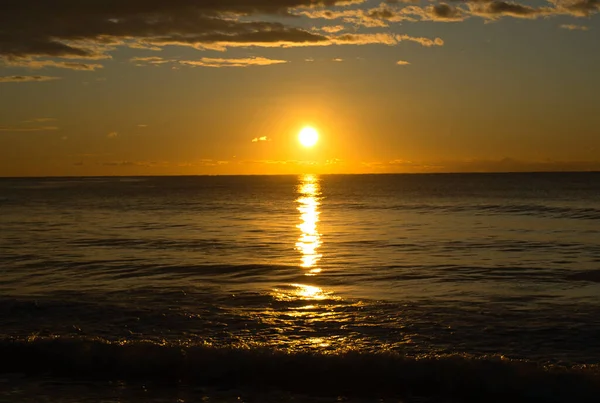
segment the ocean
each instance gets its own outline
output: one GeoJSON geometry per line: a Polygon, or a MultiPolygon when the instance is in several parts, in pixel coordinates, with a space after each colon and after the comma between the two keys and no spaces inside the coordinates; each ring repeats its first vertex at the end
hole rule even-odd
{"type": "Polygon", "coordinates": [[[600,402],[600,173],[512,173],[500,174],[337,175],[47,178],[0,178],[0,402],[334,402],[600,402]]]}

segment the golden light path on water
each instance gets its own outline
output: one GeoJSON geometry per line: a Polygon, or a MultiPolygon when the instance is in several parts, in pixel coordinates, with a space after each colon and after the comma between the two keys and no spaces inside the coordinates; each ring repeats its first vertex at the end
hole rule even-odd
{"type": "Polygon", "coordinates": [[[299,204],[297,208],[300,213],[301,223],[296,226],[301,230],[301,234],[296,244],[296,249],[301,252],[301,267],[308,269],[307,275],[316,275],[322,271],[317,265],[322,255],[317,251],[321,244],[321,236],[318,230],[319,214],[318,208],[320,204],[320,187],[318,178],[313,175],[305,175],[300,178],[298,189],[299,198],[295,201],[299,204]]]}
{"type": "MultiPolygon", "coordinates": [[[[368,337],[363,339],[356,331],[347,331],[355,325],[361,326],[359,317],[365,306],[362,301],[350,301],[336,294],[333,290],[320,287],[316,283],[323,279],[320,263],[323,256],[319,249],[323,246],[322,235],[319,229],[321,200],[323,201],[319,176],[307,174],[300,176],[296,189],[296,207],[299,213],[299,220],[294,226],[300,232],[294,247],[299,254],[299,268],[306,277],[306,281],[285,284],[272,288],[270,294],[276,303],[268,309],[260,310],[260,321],[276,331],[278,336],[269,341],[279,348],[290,351],[303,351],[313,349],[329,353],[337,353],[347,351],[353,351],[358,348],[367,348],[368,337]]],[[[377,347],[379,351],[389,348],[378,342],[377,347]]]]}
{"type": "MultiPolygon", "coordinates": [[[[338,326],[347,319],[338,316],[336,312],[337,307],[344,303],[342,299],[331,292],[315,285],[292,283],[272,289],[272,295],[275,300],[287,305],[287,309],[280,311],[271,311],[268,319],[263,316],[263,320],[280,329],[280,337],[277,344],[281,347],[293,350],[301,350],[305,348],[314,348],[332,350],[338,350],[344,343],[344,337],[336,334],[324,334],[316,330],[328,327],[327,323],[332,321],[338,326]],[[299,327],[306,327],[303,331],[308,337],[299,338],[295,335],[286,336],[287,331],[299,327]]],[[[300,176],[296,189],[297,195],[296,201],[299,214],[299,221],[296,226],[300,233],[294,247],[299,253],[300,267],[306,276],[313,277],[318,275],[322,270],[319,266],[319,262],[323,255],[318,250],[322,245],[321,234],[318,227],[321,201],[321,190],[318,176],[308,174],[300,176]]]]}

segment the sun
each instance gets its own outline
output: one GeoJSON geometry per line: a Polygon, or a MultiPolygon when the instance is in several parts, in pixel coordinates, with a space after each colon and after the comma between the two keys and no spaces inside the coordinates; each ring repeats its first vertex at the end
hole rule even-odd
{"type": "Polygon", "coordinates": [[[305,147],[312,147],[318,142],[319,138],[319,134],[317,130],[312,127],[304,127],[299,133],[298,138],[299,142],[305,147]]]}

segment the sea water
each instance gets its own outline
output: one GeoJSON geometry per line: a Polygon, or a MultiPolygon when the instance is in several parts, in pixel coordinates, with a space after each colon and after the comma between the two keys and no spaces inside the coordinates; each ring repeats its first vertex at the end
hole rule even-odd
{"type": "Polygon", "coordinates": [[[505,174],[232,176],[101,178],[0,178],[0,401],[115,401],[312,401],[316,399],[403,399],[407,401],[600,401],[600,189],[600,173],[519,173],[505,174]]]}

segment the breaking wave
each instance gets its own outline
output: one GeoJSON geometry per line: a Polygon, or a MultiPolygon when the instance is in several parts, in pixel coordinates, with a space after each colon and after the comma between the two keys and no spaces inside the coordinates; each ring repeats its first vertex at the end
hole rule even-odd
{"type": "Polygon", "coordinates": [[[600,369],[598,365],[578,366],[545,366],[524,361],[510,360],[500,356],[483,356],[477,357],[462,355],[434,356],[406,356],[390,352],[368,353],[349,350],[335,353],[297,352],[293,353],[256,346],[241,345],[227,348],[218,348],[208,345],[185,345],[163,344],[144,341],[130,342],[110,342],[100,339],[64,338],[32,338],[26,339],[5,339],[0,342],[0,373],[23,373],[28,375],[63,376],[80,379],[157,382],[164,385],[189,385],[223,388],[260,388],[323,396],[375,397],[429,396],[434,398],[497,401],[593,402],[600,394],[600,369]]]}

